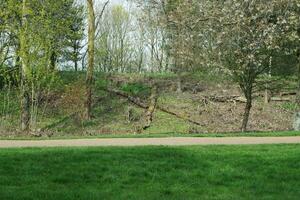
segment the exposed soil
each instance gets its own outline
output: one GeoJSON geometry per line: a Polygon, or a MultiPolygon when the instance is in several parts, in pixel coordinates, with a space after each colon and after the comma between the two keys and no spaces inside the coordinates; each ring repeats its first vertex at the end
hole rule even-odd
{"type": "Polygon", "coordinates": [[[240,137],[218,138],[205,138],[185,137],[163,138],[126,138],[104,139],[88,139],[66,140],[56,140],[34,141],[24,141],[0,140],[0,148],[42,147],[85,147],[108,146],[171,146],[199,145],[243,145],[266,144],[300,144],[300,136],[294,137],[240,137]]]}
{"type": "MultiPolygon", "coordinates": [[[[176,90],[177,83],[175,78],[158,79],[157,81],[160,89],[160,95],[159,104],[168,109],[182,114],[195,121],[200,122],[203,126],[193,126],[191,123],[188,133],[195,133],[235,132],[240,131],[245,104],[245,102],[240,101],[230,100],[222,102],[214,101],[207,98],[208,97],[222,97],[239,96],[243,99],[243,95],[236,84],[226,82],[222,84],[213,84],[210,82],[201,82],[190,79],[184,79],[182,85],[183,89],[183,93],[177,93],[176,90]]],[[[254,94],[254,100],[248,127],[248,130],[255,131],[279,131],[290,130],[292,129],[293,117],[296,110],[297,109],[294,103],[295,96],[291,95],[285,96],[283,101],[271,101],[267,104],[264,103],[264,92],[254,94]]],[[[135,81],[144,84],[148,83],[143,79],[136,79],[126,80],[115,77],[111,79],[119,84],[128,83],[135,81]]],[[[280,94],[277,90],[271,96],[281,98],[280,94]]]]}
{"type": "MultiPolygon", "coordinates": [[[[203,93],[194,94],[188,93],[177,95],[176,100],[179,103],[168,105],[169,109],[178,111],[184,113],[194,120],[201,122],[204,126],[200,127],[194,127],[194,130],[191,130],[192,133],[201,132],[207,133],[210,132],[233,132],[240,131],[240,128],[244,111],[245,103],[237,102],[212,102],[214,101],[203,102],[203,93]]],[[[256,98],[253,104],[253,109],[252,107],[248,128],[249,130],[258,131],[290,130],[292,129],[292,124],[294,111],[284,108],[289,103],[285,102],[271,102],[267,105],[262,102],[262,98],[256,98]]],[[[228,92],[228,96],[232,95],[232,92],[228,92]]],[[[234,94],[240,95],[238,92],[234,94]]]]}

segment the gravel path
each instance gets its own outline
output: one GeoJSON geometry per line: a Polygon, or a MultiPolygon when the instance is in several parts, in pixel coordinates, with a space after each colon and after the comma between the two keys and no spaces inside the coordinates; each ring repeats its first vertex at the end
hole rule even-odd
{"type": "Polygon", "coordinates": [[[196,145],[240,145],[263,144],[300,144],[300,136],[293,137],[241,137],[207,138],[186,137],[154,138],[125,138],[103,139],[83,139],[61,140],[37,140],[33,141],[27,140],[0,140],[0,148],[10,148],[33,147],[88,147],[121,146],[173,146],[196,145]]]}

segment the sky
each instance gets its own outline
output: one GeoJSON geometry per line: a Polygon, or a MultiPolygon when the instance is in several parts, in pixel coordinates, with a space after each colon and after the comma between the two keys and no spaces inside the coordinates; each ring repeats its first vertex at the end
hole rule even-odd
{"type": "MultiPolygon", "coordinates": [[[[110,0],[109,6],[110,5],[120,4],[126,6],[127,6],[130,4],[126,1],[128,0],[110,0]]],[[[95,6],[96,9],[100,7],[102,6],[100,5],[102,5],[108,0],[94,0],[95,6]]],[[[78,0],[78,2],[85,4],[86,4],[86,0],[78,0]]]]}

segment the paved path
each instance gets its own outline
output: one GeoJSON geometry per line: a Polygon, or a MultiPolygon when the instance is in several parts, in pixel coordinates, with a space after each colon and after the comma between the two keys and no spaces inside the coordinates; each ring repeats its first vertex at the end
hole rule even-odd
{"type": "Polygon", "coordinates": [[[38,140],[34,141],[18,140],[0,140],[0,148],[10,148],[33,147],[88,147],[121,146],[173,146],[196,145],[240,145],[263,144],[300,144],[300,136],[293,137],[234,137],[212,138],[183,137],[157,138],[125,138],[103,139],[83,139],[61,140],[38,140]]]}

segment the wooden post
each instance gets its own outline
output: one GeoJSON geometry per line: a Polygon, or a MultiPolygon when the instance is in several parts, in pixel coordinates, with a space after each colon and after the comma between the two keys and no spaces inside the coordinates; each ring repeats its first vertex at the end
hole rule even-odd
{"type": "Polygon", "coordinates": [[[152,83],[150,100],[149,107],[147,109],[145,118],[146,118],[144,127],[142,128],[145,130],[149,128],[150,127],[153,120],[153,116],[157,106],[158,96],[157,85],[154,83],[152,83]]]}

